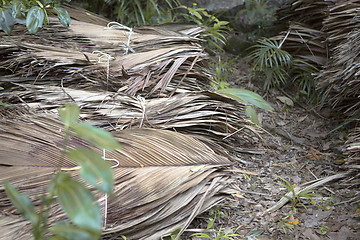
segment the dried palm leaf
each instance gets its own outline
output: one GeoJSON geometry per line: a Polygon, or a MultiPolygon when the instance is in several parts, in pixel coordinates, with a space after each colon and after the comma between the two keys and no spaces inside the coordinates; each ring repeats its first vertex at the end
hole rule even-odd
{"type": "MultiPolygon", "coordinates": [[[[317,76],[317,84],[318,88],[324,95],[324,101],[329,102],[336,111],[344,113],[344,117],[358,117],[360,114],[360,80],[359,82],[360,70],[359,62],[360,60],[360,0],[340,0],[332,1],[318,0],[314,1],[298,0],[290,0],[277,12],[279,21],[290,21],[289,28],[290,34],[284,45],[285,50],[307,62],[323,65],[323,69],[317,76]]],[[[283,38],[284,33],[276,38],[283,38]]]]}
{"type": "MultiPolygon", "coordinates": [[[[349,136],[349,137],[345,145],[345,154],[348,156],[345,162],[349,167],[350,168],[352,168],[360,170],[360,128],[359,126],[355,128],[354,128],[349,136]]],[[[359,125],[360,121],[360,120],[356,121],[359,125]]]]}
{"type": "Polygon", "coordinates": [[[285,39],[284,43],[282,46],[282,48],[298,59],[309,63],[315,65],[322,66],[327,63],[327,50],[326,46],[324,42],[326,38],[326,34],[322,31],[314,29],[304,24],[298,23],[293,23],[289,25],[289,29],[272,38],[276,40],[281,40],[285,39]]]}
{"type": "MultiPolygon", "coordinates": [[[[197,215],[223,200],[225,195],[233,192],[230,187],[233,181],[230,175],[231,163],[226,157],[217,154],[203,143],[185,135],[171,131],[151,129],[130,129],[113,133],[120,143],[123,149],[106,154],[106,158],[118,159],[120,165],[114,168],[115,182],[114,197],[108,199],[107,218],[104,234],[115,233],[123,234],[130,239],[156,239],[181,227],[197,215]]],[[[36,206],[40,204],[34,197],[46,193],[46,185],[50,178],[59,167],[63,142],[63,126],[59,121],[50,117],[25,115],[20,118],[1,119],[0,137],[0,181],[8,180],[33,200],[36,206]]],[[[8,239],[28,239],[29,226],[23,218],[19,217],[16,211],[5,195],[4,188],[0,186],[0,212],[1,237],[8,239]]],[[[66,171],[77,177],[78,171],[74,162],[66,159],[61,162],[62,171],[66,171]]],[[[65,218],[58,205],[50,210],[50,224],[65,218]]],[[[69,141],[69,148],[90,147],[87,143],[75,137],[69,141]]],[[[100,205],[104,207],[105,199],[103,195],[93,189],[100,205]]]]}
{"type": "MultiPolygon", "coordinates": [[[[51,110],[55,110],[66,103],[75,102],[82,110],[81,117],[99,126],[111,129],[120,129],[149,127],[153,128],[174,130],[183,133],[190,134],[210,143],[211,141],[224,146],[228,149],[236,150],[237,146],[251,142],[255,139],[255,134],[250,131],[252,124],[246,119],[245,112],[245,105],[227,97],[215,93],[207,92],[198,92],[178,94],[172,97],[168,98],[145,99],[140,97],[135,97],[119,93],[113,93],[98,91],[90,91],[78,90],[67,88],[27,85],[18,85],[21,86],[19,90],[11,89],[11,95],[2,101],[15,103],[19,102],[19,98],[29,106],[35,109],[51,110]]],[[[224,151],[221,147],[218,151],[224,151]]]]}
{"type": "Polygon", "coordinates": [[[360,94],[360,30],[360,1],[336,1],[334,6],[329,11],[329,17],[324,20],[324,27],[329,32],[328,40],[330,48],[330,52],[331,60],[325,69],[321,71],[318,77],[318,87],[324,90],[327,102],[329,101],[334,109],[340,112],[344,113],[344,117],[358,117],[360,114],[360,104],[359,100],[360,94]]]}
{"type": "Polygon", "coordinates": [[[327,17],[327,7],[333,4],[333,1],[319,0],[314,0],[310,1],[306,0],[289,0],[284,3],[277,11],[276,15],[278,20],[280,23],[289,22],[296,22],[311,26],[312,29],[318,30],[322,30],[322,23],[323,19],[327,17]]]}
{"type": "Polygon", "coordinates": [[[58,85],[75,86],[100,87],[107,89],[126,91],[134,95],[140,90],[150,94],[161,91],[170,91],[181,83],[189,90],[203,90],[212,79],[211,75],[202,63],[207,57],[200,45],[201,39],[196,37],[205,29],[191,25],[151,26],[132,29],[117,24],[107,27],[87,22],[73,20],[69,28],[63,28],[56,20],[52,19],[46,28],[33,35],[26,34],[23,26],[16,26],[11,37],[0,32],[0,52],[2,56],[0,60],[0,65],[4,67],[0,69],[0,75],[5,75],[11,77],[36,77],[36,81],[45,81],[49,84],[58,85]],[[166,88],[171,85],[170,89],[166,88]]]}

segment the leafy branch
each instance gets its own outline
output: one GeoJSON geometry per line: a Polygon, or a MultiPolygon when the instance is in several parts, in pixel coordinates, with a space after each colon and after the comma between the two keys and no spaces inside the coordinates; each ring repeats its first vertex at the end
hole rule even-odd
{"type": "MultiPolygon", "coordinates": [[[[60,165],[58,169],[49,181],[46,195],[38,198],[42,201],[39,212],[27,196],[21,193],[17,190],[8,182],[4,183],[6,194],[15,207],[25,218],[29,220],[32,226],[32,232],[35,239],[45,239],[45,236],[53,235],[52,239],[99,239],[101,234],[102,226],[102,219],[99,205],[95,200],[94,196],[85,184],[72,178],[72,176],[60,165]],[[54,224],[49,228],[47,219],[51,205],[55,203],[56,201],[69,219],[54,224]]],[[[113,191],[114,181],[113,172],[109,163],[99,154],[93,150],[85,148],[81,148],[68,150],[66,146],[64,146],[63,152],[73,161],[80,165],[75,169],[80,169],[80,176],[84,179],[86,183],[103,192],[109,194],[113,191]]],[[[80,112],[78,107],[74,103],[59,109],[59,114],[65,126],[65,140],[74,137],[79,137],[99,148],[111,151],[120,148],[118,141],[113,138],[110,133],[83,122],[78,121],[80,112]]]]}
{"type": "Polygon", "coordinates": [[[55,15],[49,10],[53,9],[57,15],[58,19],[63,26],[68,27],[70,24],[71,19],[68,13],[65,9],[60,7],[60,2],[53,0],[29,0],[31,1],[23,0],[3,1],[0,5],[0,27],[6,34],[10,35],[16,23],[21,24],[25,24],[30,34],[34,34],[44,25],[46,26],[49,21],[49,15],[55,15]]]}

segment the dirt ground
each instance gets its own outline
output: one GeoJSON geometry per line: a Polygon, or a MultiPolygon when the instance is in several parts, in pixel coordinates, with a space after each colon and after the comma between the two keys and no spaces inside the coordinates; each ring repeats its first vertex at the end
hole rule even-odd
{"type": "Polygon", "coordinates": [[[268,93],[264,93],[261,88],[261,84],[255,81],[250,69],[244,60],[238,60],[235,64],[235,70],[232,74],[230,85],[248,89],[263,95],[266,100],[271,103],[275,110],[274,112],[259,111],[259,116],[264,128],[262,135],[263,141],[251,149],[247,149],[242,153],[237,153],[238,163],[237,168],[255,173],[257,176],[239,174],[238,186],[240,191],[233,199],[229,199],[220,209],[213,210],[203,215],[192,224],[182,239],[205,239],[189,235],[195,232],[207,233],[212,239],[230,239],[219,237],[221,233],[235,233],[241,235],[232,237],[232,239],[305,239],[316,240],[321,239],[344,240],[351,240],[360,239],[360,208],[359,181],[350,177],[324,184],[313,191],[317,195],[313,197],[314,202],[306,198],[302,199],[303,205],[296,203],[294,213],[293,204],[289,202],[278,210],[264,214],[265,210],[275,205],[282,195],[290,191],[277,183],[286,183],[278,177],[286,179],[291,185],[295,186],[321,178],[344,172],[342,148],[346,139],[347,131],[343,128],[333,133],[328,133],[341,123],[333,117],[329,117],[329,110],[317,110],[316,106],[295,101],[293,106],[281,102],[282,97],[290,96],[283,90],[271,89],[268,93]],[[211,230],[205,230],[216,213],[217,217],[211,230]]]}

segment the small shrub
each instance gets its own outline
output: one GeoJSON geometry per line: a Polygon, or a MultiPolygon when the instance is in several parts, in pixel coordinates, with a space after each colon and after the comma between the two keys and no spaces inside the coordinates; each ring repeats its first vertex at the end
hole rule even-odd
{"type": "Polygon", "coordinates": [[[95,202],[95,198],[85,184],[72,178],[72,176],[61,168],[61,163],[66,154],[73,161],[79,164],[80,170],[80,176],[84,179],[86,183],[107,194],[112,192],[114,184],[114,178],[112,170],[109,163],[93,150],[84,148],[74,149],[68,149],[67,144],[71,137],[74,135],[83,139],[91,143],[97,147],[111,151],[120,147],[118,141],[113,138],[109,133],[85,123],[79,123],[78,120],[80,111],[76,105],[72,104],[58,110],[65,127],[65,133],[64,148],[62,152],[62,157],[59,161],[59,167],[50,180],[48,184],[48,192],[43,196],[38,197],[41,201],[40,210],[34,206],[30,199],[25,195],[20,193],[8,182],[4,183],[6,194],[16,208],[32,225],[32,232],[35,239],[46,239],[50,236],[57,239],[70,239],[74,240],[83,239],[99,239],[101,234],[103,224],[99,205],[95,202]],[[56,201],[69,219],[56,223],[51,227],[48,226],[48,217],[51,206],[56,201]]]}
{"type": "Polygon", "coordinates": [[[70,17],[68,13],[65,9],[60,7],[60,3],[58,1],[50,0],[10,0],[3,0],[0,4],[0,27],[6,34],[10,35],[16,23],[25,24],[30,34],[36,33],[44,24],[46,26],[48,22],[48,15],[55,15],[49,10],[53,10],[56,14],[60,23],[64,26],[69,26],[71,21],[70,17]]]}

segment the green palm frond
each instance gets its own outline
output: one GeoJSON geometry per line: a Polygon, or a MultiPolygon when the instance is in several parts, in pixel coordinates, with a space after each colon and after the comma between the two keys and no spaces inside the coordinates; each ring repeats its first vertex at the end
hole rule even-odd
{"type": "Polygon", "coordinates": [[[262,71],[266,68],[270,68],[284,66],[289,66],[292,61],[292,56],[286,51],[281,49],[282,44],[275,40],[271,40],[267,38],[263,38],[258,40],[256,45],[251,48],[256,48],[250,53],[250,57],[255,61],[255,67],[262,71]]]}

